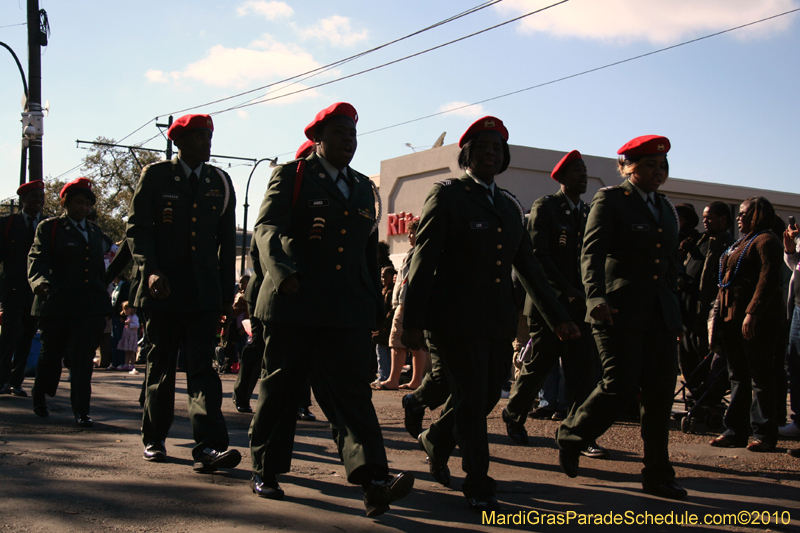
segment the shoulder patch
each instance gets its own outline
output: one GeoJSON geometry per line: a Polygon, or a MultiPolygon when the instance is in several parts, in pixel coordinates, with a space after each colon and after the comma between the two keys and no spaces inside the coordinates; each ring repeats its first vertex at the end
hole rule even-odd
{"type": "Polygon", "coordinates": [[[598,192],[606,192],[612,190],[618,189],[622,188],[618,185],[614,185],[616,186],[609,186],[601,188],[598,192]]]}
{"type": "Polygon", "coordinates": [[[435,184],[443,186],[448,186],[452,185],[453,181],[452,179],[446,179],[444,180],[443,180],[435,182],[435,184]]]}

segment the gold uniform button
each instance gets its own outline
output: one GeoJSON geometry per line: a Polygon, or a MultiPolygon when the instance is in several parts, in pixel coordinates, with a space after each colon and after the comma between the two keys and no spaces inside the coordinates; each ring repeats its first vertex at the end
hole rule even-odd
{"type": "Polygon", "coordinates": [[[193,251],[197,249],[196,248],[195,246],[192,246],[192,249],[193,251]]]}
{"type": "Polygon", "coordinates": [[[654,280],[657,280],[658,278],[657,274],[656,276],[655,274],[653,277],[654,280]]]}
{"type": "Polygon", "coordinates": [[[500,244],[498,244],[497,247],[498,251],[500,249],[502,249],[502,245],[500,244]]]}
{"type": "Polygon", "coordinates": [[[191,234],[192,236],[196,236],[196,232],[193,231],[191,234]]]}
{"type": "Polygon", "coordinates": [[[349,212],[348,211],[344,211],[344,216],[348,216],[349,214],[349,212]]]}
{"type": "Polygon", "coordinates": [[[501,280],[498,278],[496,278],[495,281],[495,283],[500,283],[501,280]]]}
{"type": "Polygon", "coordinates": [[[659,259],[655,259],[655,263],[658,264],[660,263],[660,260],[659,259]]]}
{"type": "Polygon", "coordinates": [[[212,206],[212,210],[216,210],[218,208],[216,206],[212,206]]]}
{"type": "Polygon", "coordinates": [[[497,230],[498,233],[502,232],[502,228],[498,227],[497,230]]]}
{"type": "Polygon", "coordinates": [[[497,261],[496,264],[497,266],[501,266],[502,262],[501,261],[497,261]]]}
{"type": "Polygon", "coordinates": [[[85,272],[88,272],[90,270],[86,269],[85,268],[85,272]]]}
{"type": "Polygon", "coordinates": [[[656,248],[660,248],[661,246],[660,242],[659,244],[658,242],[656,245],[656,248]]]}
{"type": "Polygon", "coordinates": [[[336,265],[335,268],[337,270],[341,270],[341,265],[336,265]]]}
{"type": "Polygon", "coordinates": [[[346,229],[341,229],[340,232],[342,234],[346,234],[346,229]]]}
{"type": "Polygon", "coordinates": [[[662,233],[663,231],[663,229],[662,228],[658,228],[657,231],[658,233],[662,233]]]}
{"type": "Polygon", "coordinates": [[[339,247],[338,250],[338,252],[343,252],[344,248],[343,250],[343,247],[339,247]]]}
{"type": "Polygon", "coordinates": [[[89,259],[89,257],[84,258],[88,261],[89,259]]]}
{"type": "Polygon", "coordinates": [[[193,205],[194,208],[197,208],[197,204],[195,202],[193,205]]]}
{"type": "Polygon", "coordinates": [[[171,202],[167,202],[167,205],[170,206],[173,204],[171,202]]]}
{"type": "Polygon", "coordinates": [[[196,222],[197,218],[196,220],[196,217],[192,217],[192,222],[196,222]]]}

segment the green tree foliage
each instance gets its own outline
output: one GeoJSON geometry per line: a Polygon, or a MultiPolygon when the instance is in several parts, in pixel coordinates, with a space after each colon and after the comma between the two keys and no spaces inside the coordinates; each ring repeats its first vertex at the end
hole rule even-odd
{"type": "MultiPolygon", "coordinates": [[[[120,241],[124,236],[126,223],[132,197],[143,167],[151,163],[161,160],[162,154],[148,151],[132,150],[92,144],[83,160],[81,175],[92,180],[94,191],[98,199],[95,209],[97,216],[96,222],[104,232],[116,242],[120,241]]],[[[45,180],[45,190],[46,194],[44,212],[46,216],[57,216],[63,211],[59,204],[59,193],[64,185],[76,177],[62,180],[49,178],[45,180]]],[[[114,145],[114,140],[99,136],[95,141],[114,145]]]]}

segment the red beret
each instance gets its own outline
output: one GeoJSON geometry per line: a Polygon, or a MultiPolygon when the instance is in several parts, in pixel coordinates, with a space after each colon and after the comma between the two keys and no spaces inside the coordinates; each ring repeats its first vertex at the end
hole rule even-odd
{"type": "Polygon", "coordinates": [[[190,131],[199,128],[204,128],[213,132],[214,129],[213,122],[210,116],[205,114],[191,114],[189,115],[185,115],[173,122],[168,131],[168,138],[173,141],[174,141],[190,131]]]}
{"type": "Polygon", "coordinates": [[[59,198],[64,198],[68,191],[75,189],[88,189],[90,192],[92,189],[92,182],[88,178],[80,177],[66,184],[65,184],[59,194],[59,198]]]}
{"type": "Polygon", "coordinates": [[[30,192],[36,190],[44,190],[44,182],[41,180],[34,180],[21,185],[17,190],[17,195],[24,196],[30,192]]]}
{"type": "Polygon", "coordinates": [[[558,181],[560,172],[566,169],[568,164],[575,160],[582,160],[582,157],[579,151],[575,150],[572,150],[563,157],[556,165],[552,171],[551,174],[552,179],[558,181]]]}
{"type": "Polygon", "coordinates": [[[309,140],[313,140],[314,131],[317,125],[329,118],[335,116],[345,116],[351,119],[356,125],[358,121],[358,115],[356,110],[351,104],[344,102],[338,102],[319,112],[311,123],[306,126],[304,133],[309,140]]]}
{"type": "Polygon", "coordinates": [[[494,131],[500,134],[503,139],[507,142],[509,137],[508,131],[501,120],[492,116],[487,116],[478,120],[471,125],[461,137],[459,141],[459,148],[463,147],[471,138],[473,136],[483,131],[494,131]]]}
{"type": "Polygon", "coordinates": [[[306,140],[297,150],[295,159],[301,159],[305,158],[313,152],[314,142],[311,140],[306,140]]]}
{"type": "Polygon", "coordinates": [[[671,146],[669,141],[666,137],[654,135],[647,135],[635,138],[628,142],[619,149],[617,153],[627,158],[632,157],[639,157],[649,155],[666,155],[671,146]]]}

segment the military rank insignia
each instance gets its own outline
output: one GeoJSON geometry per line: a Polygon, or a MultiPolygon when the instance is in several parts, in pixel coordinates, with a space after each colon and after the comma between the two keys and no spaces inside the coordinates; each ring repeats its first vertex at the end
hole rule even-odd
{"type": "Polygon", "coordinates": [[[325,219],[321,217],[315,217],[313,220],[310,237],[308,238],[311,240],[316,239],[320,239],[325,226],[325,219]]]}
{"type": "Polygon", "coordinates": [[[568,238],[566,233],[566,229],[562,229],[562,233],[559,237],[559,246],[562,247],[566,247],[568,238]]]}
{"type": "Polygon", "coordinates": [[[205,196],[210,197],[221,197],[223,196],[220,190],[218,189],[211,189],[207,192],[206,192],[205,196]]]}
{"type": "Polygon", "coordinates": [[[168,223],[172,224],[173,222],[173,208],[169,207],[167,207],[163,209],[162,216],[162,222],[164,223],[168,223]]]}
{"type": "Polygon", "coordinates": [[[362,208],[358,208],[358,211],[357,209],[359,215],[366,218],[370,220],[374,220],[371,212],[367,209],[362,208]]]}

